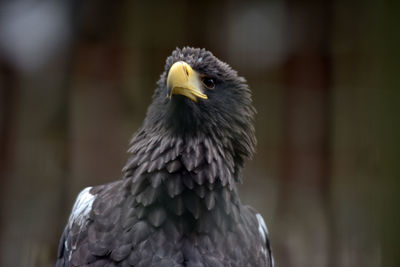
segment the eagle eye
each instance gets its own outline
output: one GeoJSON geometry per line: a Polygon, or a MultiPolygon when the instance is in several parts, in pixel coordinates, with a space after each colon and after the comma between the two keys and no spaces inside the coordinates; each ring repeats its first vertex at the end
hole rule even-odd
{"type": "Polygon", "coordinates": [[[205,87],[207,87],[209,89],[213,89],[215,86],[215,80],[213,78],[205,77],[202,80],[202,81],[205,87]]]}

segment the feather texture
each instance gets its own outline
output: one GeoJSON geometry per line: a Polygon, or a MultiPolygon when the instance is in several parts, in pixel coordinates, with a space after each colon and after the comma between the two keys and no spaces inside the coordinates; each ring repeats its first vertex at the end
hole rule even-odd
{"type": "Polygon", "coordinates": [[[208,267],[229,266],[233,267],[254,266],[272,267],[273,263],[269,241],[264,221],[252,208],[242,205],[237,192],[236,183],[241,180],[241,172],[245,158],[253,154],[255,142],[253,122],[254,109],[251,104],[251,94],[243,79],[225,63],[221,62],[205,49],[184,48],[175,50],[166,62],[165,71],[161,77],[143,125],[133,137],[128,151],[131,155],[123,169],[123,179],[112,183],[85,189],[78,198],[60,241],[56,266],[154,266],[161,267],[177,266],[208,267]],[[165,98],[167,74],[172,64],[178,61],[186,61],[195,71],[217,79],[218,83],[214,90],[206,92],[209,99],[195,103],[180,96],[172,99],[165,98]]]}

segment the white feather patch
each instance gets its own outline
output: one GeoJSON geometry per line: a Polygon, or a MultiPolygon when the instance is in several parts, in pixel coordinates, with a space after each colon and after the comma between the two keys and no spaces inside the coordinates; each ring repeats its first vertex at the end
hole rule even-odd
{"type": "Polygon", "coordinates": [[[95,195],[90,194],[90,191],[92,187],[88,187],[86,188],[80,192],[74,205],[69,219],[69,227],[71,228],[73,223],[77,224],[81,227],[85,225],[89,215],[89,214],[92,208],[93,201],[95,200],[95,195]]]}
{"type": "MultiPolygon", "coordinates": [[[[260,214],[256,214],[256,217],[258,221],[258,229],[262,238],[265,244],[267,242],[268,234],[268,230],[266,224],[264,220],[260,214]]],[[[262,247],[261,250],[261,251],[266,257],[267,255],[268,257],[266,248],[262,247]]],[[[268,256],[271,258],[272,267],[275,267],[273,255],[272,254],[268,256]]]]}
{"type": "Polygon", "coordinates": [[[267,227],[261,215],[260,214],[256,214],[256,215],[258,222],[258,229],[263,239],[264,243],[265,243],[267,238],[268,232],[268,231],[267,227]]]}

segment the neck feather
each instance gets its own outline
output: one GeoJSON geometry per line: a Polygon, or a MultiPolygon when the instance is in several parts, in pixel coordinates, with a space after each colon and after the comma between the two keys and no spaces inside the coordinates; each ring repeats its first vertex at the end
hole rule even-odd
{"type": "Polygon", "coordinates": [[[166,218],[173,216],[188,223],[187,225],[195,225],[201,228],[201,222],[210,222],[210,217],[215,218],[211,221],[227,226],[226,221],[234,222],[239,213],[240,205],[236,184],[239,175],[235,166],[232,149],[210,138],[199,136],[186,139],[164,135],[150,134],[141,131],[134,137],[129,151],[132,155],[124,169],[124,174],[130,188],[130,193],[134,196],[136,209],[139,217],[147,218],[156,227],[161,226],[166,218]],[[196,225],[191,221],[199,221],[196,225]]]}

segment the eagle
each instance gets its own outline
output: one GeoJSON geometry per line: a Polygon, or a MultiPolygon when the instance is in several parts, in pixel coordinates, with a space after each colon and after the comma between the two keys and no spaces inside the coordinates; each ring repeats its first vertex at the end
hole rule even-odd
{"type": "Polygon", "coordinates": [[[128,160],[122,171],[122,179],[107,184],[85,188],[78,196],[60,240],[56,266],[97,266],[176,267],[180,266],[197,267],[227,267],[274,266],[267,227],[261,215],[252,207],[242,204],[238,194],[237,184],[242,181],[242,171],[245,160],[253,155],[256,142],[253,120],[255,109],[252,104],[251,92],[244,78],[240,77],[229,65],[216,58],[212,53],[204,49],[186,47],[175,49],[166,61],[164,71],[159,80],[144,122],[131,139],[128,160]]]}

